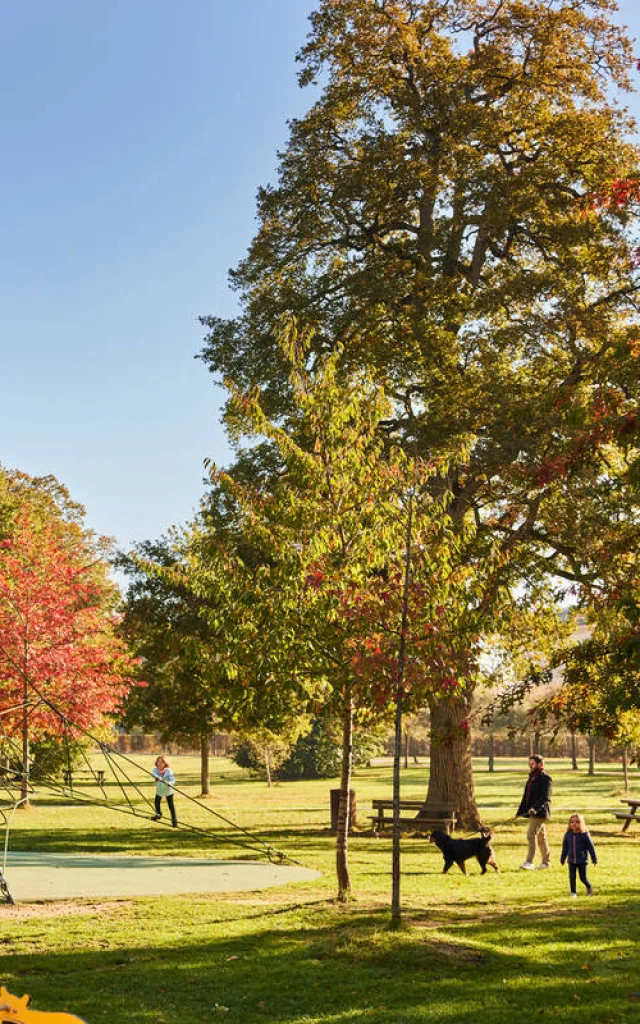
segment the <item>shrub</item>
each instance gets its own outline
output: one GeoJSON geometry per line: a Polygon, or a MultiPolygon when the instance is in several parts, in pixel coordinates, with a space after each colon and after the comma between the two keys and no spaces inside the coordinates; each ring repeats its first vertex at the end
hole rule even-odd
{"type": "MultiPolygon", "coordinates": [[[[279,777],[283,779],[314,779],[334,777],[340,774],[342,759],[341,730],[339,723],[335,719],[319,718],[314,721],[311,732],[299,739],[279,770],[279,777]]],[[[386,740],[387,727],[374,728],[369,727],[354,730],[353,762],[354,768],[364,766],[372,756],[384,752],[386,740]]]]}
{"type": "Polygon", "coordinates": [[[280,767],[279,777],[283,779],[313,779],[333,777],[339,774],[341,762],[341,741],[339,731],[332,721],[321,718],[315,720],[309,733],[298,740],[289,755],[280,767]]]}

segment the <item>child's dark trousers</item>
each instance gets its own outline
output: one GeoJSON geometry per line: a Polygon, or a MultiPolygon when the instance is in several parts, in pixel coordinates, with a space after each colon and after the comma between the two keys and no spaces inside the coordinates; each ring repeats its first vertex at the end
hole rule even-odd
{"type": "Polygon", "coordinates": [[[571,893],[576,893],[576,874],[578,874],[580,879],[584,884],[588,893],[591,889],[591,886],[587,878],[587,863],[582,863],[578,864],[568,863],[569,871],[570,889],[571,893]]]}

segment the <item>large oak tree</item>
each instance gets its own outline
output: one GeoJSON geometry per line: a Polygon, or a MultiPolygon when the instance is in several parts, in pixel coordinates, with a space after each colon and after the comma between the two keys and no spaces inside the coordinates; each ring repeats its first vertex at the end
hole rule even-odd
{"type": "MultiPolygon", "coordinates": [[[[636,176],[638,153],[628,140],[630,120],[611,98],[614,87],[627,88],[633,60],[629,42],[611,20],[614,0],[322,0],[312,18],[309,39],[299,56],[301,85],[315,85],[317,98],[306,115],[292,123],[276,184],[259,191],[259,229],[246,258],[231,275],[242,304],[236,320],[204,319],[209,331],[202,356],[213,374],[229,374],[239,385],[261,384],[272,413],[285,413],[291,399],[276,336],[284,312],[314,327],[314,352],[333,350],[340,338],[342,367],[369,365],[383,382],[395,405],[388,424],[427,457],[452,448],[460,437],[475,437],[467,456],[450,466],[448,486],[454,497],[450,514],[461,530],[469,514],[476,518],[476,559],[497,548],[504,553],[504,571],[496,586],[554,571],[572,577],[578,571],[575,542],[559,536],[553,524],[558,489],[592,470],[604,442],[596,429],[604,398],[620,387],[611,372],[616,353],[628,353],[637,336],[637,266],[628,207],[612,203],[597,217],[581,215],[605,182],[636,176]]],[[[429,801],[441,802],[450,766],[469,758],[465,711],[446,702],[433,706],[433,745],[447,738],[448,760],[430,778],[429,801]]],[[[464,703],[469,701],[474,681],[469,678],[464,703]]]]}

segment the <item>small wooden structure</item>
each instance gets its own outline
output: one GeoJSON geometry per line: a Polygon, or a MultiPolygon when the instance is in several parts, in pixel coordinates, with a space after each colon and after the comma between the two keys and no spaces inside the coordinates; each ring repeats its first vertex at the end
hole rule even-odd
{"type": "MultiPolygon", "coordinates": [[[[402,831],[424,832],[439,829],[447,833],[451,832],[455,825],[455,813],[445,811],[440,814],[427,817],[419,814],[420,810],[424,808],[424,800],[400,800],[399,804],[401,815],[399,824],[402,831]],[[404,811],[414,811],[413,816],[408,816],[401,813],[404,811]]],[[[371,802],[376,815],[371,816],[371,833],[375,836],[382,834],[385,830],[393,828],[393,799],[375,799],[371,802]]]]}
{"type": "Polygon", "coordinates": [[[636,814],[640,805],[640,798],[631,798],[620,801],[624,804],[628,804],[629,810],[626,811],[614,812],[617,819],[625,820],[622,830],[623,832],[627,831],[629,826],[632,821],[640,821],[640,815],[636,814]]]}
{"type": "Polygon", "coordinates": [[[105,771],[101,769],[96,770],[88,769],[75,769],[65,770],[63,774],[65,784],[73,786],[73,780],[79,777],[84,778],[95,782],[102,787],[105,780],[105,771]]]}

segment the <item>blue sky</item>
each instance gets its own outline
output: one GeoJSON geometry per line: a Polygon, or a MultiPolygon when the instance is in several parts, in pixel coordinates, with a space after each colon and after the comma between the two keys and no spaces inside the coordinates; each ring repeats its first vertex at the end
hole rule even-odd
{"type": "Polygon", "coordinates": [[[194,359],[203,337],[198,314],[231,315],[236,307],[226,273],[243,255],[255,229],[255,196],[258,186],[273,178],[277,150],[286,140],[286,119],[305,109],[307,99],[296,83],[294,56],[305,36],[312,3],[305,0],[180,0],[22,0],[4,6],[0,56],[3,156],[0,166],[0,353],[0,463],[34,474],[54,473],[86,507],[88,524],[124,545],[159,534],[191,516],[201,495],[204,456],[224,462],[229,453],[218,424],[219,396],[203,364],[194,359]]]}
{"type": "MultiPolygon", "coordinates": [[[[294,56],[306,35],[310,0],[90,0],[24,0],[3,6],[0,66],[3,154],[0,164],[0,463],[34,474],[54,473],[87,508],[87,524],[127,547],[192,517],[202,491],[204,457],[224,463],[229,454],[218,420],[220,397],[202,363],[194,359],[203,339],[198,314],[232,315],[237,307],[226,273],[243,256],[255,230],[255,190],[275,177],[276,153],[286,140],[286,120],[307,108],[310,99],[296,84],[294,56]]],[[[640,3],[625,0],[618,18],[640,37],[640,3]]],[[[633,95],[628,104],[640,117],[640,101],[633,95]]]]}

